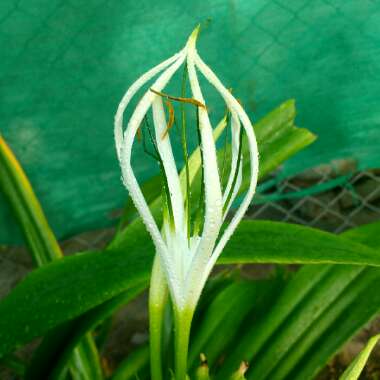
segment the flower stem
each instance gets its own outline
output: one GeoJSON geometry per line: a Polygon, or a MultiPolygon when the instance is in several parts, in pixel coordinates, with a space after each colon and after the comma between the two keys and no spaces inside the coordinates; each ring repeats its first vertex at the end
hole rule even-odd
{"type": "Polygon", "coordinates": [[[162,351],[163,329],[164,311],[168,296],[168,291],[165,279],[158,256],[156,255],[153,266],[149,296],[149,320],[150,342],[150,353],[151,375],[151,380],[163,380],[162,367],[162,351]]]}
{"type": "Polygon", "coordinates": [[[186,309],[180,310],[175,308],[174,312],[175,316],[175,380],[186,380],[187,372],[187,362],[188,350],[190,334],[191,325],[194,312],[194,308],[187,307],[186,309]]]}

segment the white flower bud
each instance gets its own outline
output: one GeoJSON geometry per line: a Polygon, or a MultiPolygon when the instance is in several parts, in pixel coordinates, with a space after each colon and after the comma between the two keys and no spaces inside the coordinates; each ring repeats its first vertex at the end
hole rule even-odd
{"type": "Polygon", "coordinates": [[[189,307],[194,309],[205,283],[217,259],[248,208],[256,188],[258,172],[258,149],[252,125],[241,105],[223,85],[212,71],[200,58],[196,49],[196,41],[199,28],[195,28],[186,45],[181,51],[145,73],[128,89],[119,106],[115,118],[115,137],[116,149],[122,172],[123,181],[134,203],[152,238],[163,268],[174,304],[179,310],[189,307]],[[196,233],[189,237],[185,200],[186,194],[183,194],[167,127],[167,123],[161,93],[176,72],[184,63],[186,66],[192,97],[198,105],[199,136],[201,141],[204,188],[204,214],[203,229],[200,234],[196,233]],[[131,162],[133,144],[138,129],[150,109],[152,110],[156,149],[166,181],[173,222],[173,226],[165,219],[161,229],[157,226],[136,178],[131,162]],[[213,131],[209,117],[207,108],[197,76],[197,69],[204,76],[222,97],[231,116],[231,157],[230,172],[225,189],[222,190],[213,131]],[[250,178],[249,187],[240,205],[231,221],[220,237],[221,228],[227,214],[241,186],[243,161],[241,150],[243,130],[249,147],[249,157],[243,157],[250,161],[250,178]],[[129,102],[139,89],[156,76],[157,78],[138,103],[129,120],[125,131],[123,131],[123,114],[129,102]]]}

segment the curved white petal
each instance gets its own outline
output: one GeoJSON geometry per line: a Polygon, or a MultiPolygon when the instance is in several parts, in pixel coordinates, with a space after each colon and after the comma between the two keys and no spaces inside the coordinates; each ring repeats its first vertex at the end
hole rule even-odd
{"type": "MultiPolygon", "coordinates": [[[[189,180],[191,186],[195,178],[202,163],[200,147],[198,146],[193,152],[189,158],[188,165],[189,163],[189,180]]],[[[213,137],[215,142],[217,141],[223,132],[227,125],[226,117],[223,117],[217,125],[213,131],[213,137]]],[[[183,192],[187,191],[186,190],[186,175],[184,167],[180,174],[180,180],[183,192]]]]}
{"type": "MultiPolygon", "coordinates": [[[[168,284],[174,298],[180,298],[180,288],[179,281],[175,272],[165,243],[163,240],[159,230],[146,202],[133,171],[131,164],[132,148],[134,139],[137,131],[144,117],[157,95],[148,90],[142,98],[133,113],[128,123],[127,129],[124,133],[123,141],[120,152],[120,162],[124,184],[128,190],[131,197],[143,221],[152,237],[157,252],[160,256],[168,279],[168,284]]],[[[179,59],[163,72],[156,81],[153,86],[157,91],[161,91],[184,61],[186,55],[181,55],[179,59]]]]}
{"type": "MultiPolygon", "coordinates": [[[[197,298],[197,292],[194,292],[194,287],[198,280],[199,274],[203,272],[211,255],[222,224],[222,197],[220,181],[218,169],[216,151],[211,124],[208,115],[207,109],[200,107],[198,109],[201,146],[203,158],[203,162],[205,193],[205,216],[202,236],[191,264],[186,282],[186,298],[197,298]]],[[[190,85],[193,96],[195,99],[205,104],[198,80],[195,67],[195,62],[196,51],[195,44],[196,36],[191,36],[188,45],[187,63],[190,85]]]]}
{"type": "Polygon", "coordinates": [[[170,141],[169,133],[165,133],[167,126],[166,118],[163,106],[162,98],[157,94],[152,104],[153,118],[155,129],[157,148],[161,157],[163,164],[168,184],[172,207],[175,225],[176,233],[186,236],[187,232],[184,229],[186,225],[184,222],[184,202],[178,173],[170,141]]]}
{"type": "Polygon", "coordinates": [[[162,62],[145,73],[141,76],[132,84],[124,95],[119,105],[115,116],[114,125],[114,134],[116,149],[119,160],[120,160],[120,152],[122,144],[123,138],[123,115],[126,108],[132,98],[140,88],[161,71],[163,70],[183,55],[185,49],[182,50],[166,60],[162,62]]]}
{"type": "Polygon", "coordinates": [[[205,77],[216,89],[224,99],[229,109],[237,114],[241,122],[247,136],[250,155],[250,182],[248,190],[241,204],[230,223],[224,232],[217,245],[212,256],[207,265],[208,267],[205,273],[206,277],[202,280],[205,281],[225,245],[229,239],[247,210],[254,195],[256,188],[258,176],[259,161],[258,160],[258,149],[253,127],[246,113],[238,102],[224,86],[208,66],[201,59],[197,53],[195,57],[195,62],[200,71],[205,77]]]}

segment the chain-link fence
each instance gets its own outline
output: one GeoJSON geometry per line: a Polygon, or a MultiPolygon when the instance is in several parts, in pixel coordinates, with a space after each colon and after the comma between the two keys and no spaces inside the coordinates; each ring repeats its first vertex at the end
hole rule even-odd
{"type": "MultiPolygon", "coordinates": [[[[293,177],[275,183],[268,189],[260,195],[258,204],[253,203],[246,216],[253,219],[271,220],[294,223],[318,228],[332,232],[339,233],[351,228],[379,220],[380,216],[380,170],[370,170],[336,177],[337,173],[331,166],[322,166],[293,177]],[[271,197],[278,200],[270,201],[271,197]],[[319,190],[327,187],[325,191],[319,190]]],[[[102,248],[111,238],[114,232],[114,228],[109,228],[83,233],[61,243],[64,251],[68,254],[84,250],[102,248]]]]}
{"type": "MultiPolygon", "coordinates": [[[[0,65],[0,79],[3,96],[0,110],[1,132],[22,163],[36,189],[50,222],[58,236],[68,236],[94,227],[103,228],[109,211],[121,206],[126,192],[120,184],[120,174],[112,141],[112,122],[116,108],[124,91],[141,73],[179,50],[196,24],[200,22],[204,25],[199,42],[199,52],[227,87],[232,87],[253,119],[260,117],[290,97],[297,100],[297,125],[308,128],[319,136],[318,140],[295,159],[286,163],[288,173],[295,173],[339,157],[354,157],[361,168],[374,167],[379,161],[379,109],[378,104],[379,84],[380,2],[375,0],[348,1],[340,0],[202,1],[144,0],[140,1],[68,0],[2,0],[0,4],[0,44],[3,50],[0,65]]],[[[1,242],[17,235],[8,221],[4,199],[0,197],[1,242]]],[[[219,96],[212,91],[206,91],[205,97],[214,110],[223,113],[224,107],[217,108],[219,96]]],[[[148,167],[140,166],[139,171],[145,178],[153,173],[153,164],[148,167]]]]}
{"type": "Polygon", "coordinates": [[[281,198],[277,201],[264,203],[260,205],[253,206],[250,211],[250,216],[255,219],[269,219],[306,225],[337,233],[357,226],[375,221],[380,219],[380,171],[376,170],[361,172],[332,179],[332,171],[327,167],[321,167],[289,179],[284,180],[270,190],[275,191],[274,198],[281,198]],[[318,190],[322,187],[328,187],[328,191],[301,196],[305,193],[310,193],[310,189],[318,190]],[[336,182],[338,186],[331,186],[336,182]]]}
{"type": "MultiPolygon", "coordinates": [[[[350,161],[341,161],[334,165],[322,166],[279,182],[274,182],[258,199],[260,204],[253,204],[247,214],[247,218],[282,221],[315,227],[328,231],[338,233],[357,226],[376,221],[380,219],[380,170],[371,170],[349,174],[353,166],[350,161]],[[342,171],[347,173],[342,175],[342,171]]],[[[112,237],[113,229],[106,229],[82,234],[62,243],[65,252],[70,253],[80,250],[99,248],[105,245],[108,240],[112,237]]]]}

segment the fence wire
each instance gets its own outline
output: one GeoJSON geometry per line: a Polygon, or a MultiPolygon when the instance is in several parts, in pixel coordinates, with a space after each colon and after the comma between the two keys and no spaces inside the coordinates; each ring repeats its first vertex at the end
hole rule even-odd
{"type": "MultiPolygon", "coordinates": [[[[379,162],[379,108],[377,102],[379,91],[380,2],[375,0],[348,1],[342,0],[201,1],[180,1],[30,0],[2,0],[0,4],[0,45],[3,49],[0,64],[0,82],[3,95],[0,110],[1,132],[23,164],[32,183],[38,184],[37,193],[58,236],[68,236],[92,226],[104,226],[109,210],[119,207],[125,196],[125,190],[120,184],[120,172],[115,160],[115,151],[112,142],[112,122],[117,105],[126,88],[141,74],[178,50],[196,24],[207,19],[199,41],[199,51],[227,87],[231,87],[244,104],[250,117],[257,119],[287,99],[294,98],[297,102],[297,125],[308,128],[320,137],[317,142],[302,152],[302,159],[289,160],[286,164],[288,173],[295,173],[338,157],[355,157],[362,167],[372,167],[379,162]],[[81,197],[72,196],[80,191],[81,197]]],[[[205,97],[216,117],[224,112],[219,95],[205,87],[205,97]]],[[[7,221],[6,208],[0,206],[0,218],[3,222],[0,237],[3,241],[17,233],[7,221]]],[[[151,166],[138,165],[138,173],[147,178],[156,168],[153,162],[151,166]]]]}
{"type": "MultiPolygon", "coordinates": [[[[259,197],[261,204],[253,204],[247,214],[247,218],[262,220],[272,220],[299,224],[317,228],[336,233],[342,232],[348,229],[379,220],[380,216],[380,169],[358,172],[341,176],[342,170],[335,170],[334,166],[322,166],[276,183],[259,197]],[[324,187],[329,190],[313,194],[312,188],[316,191],[324,187]],[[272,198],[280,199],[276,201],[264,201],[272,198]],[[340,183],[333,187],[329,184],[340,183]],[[312,193],[311,195],[301,196],[306,193],[312,193]]],[[[113,234],[113,229],[107,229],[81,234],[63,243],[64,252],[71,253],[79,250],[99,248],[103,247],[113,234]]],[[[350,162],[338,165],[347,165],[346,169],[350,171],[350,162]]]]}
{"type": "MultiPolygon", "coordinates": [[[[321,166],[296,176],[277,182],[258,197],[258,201],[251,206],[246,217],[251,219],[281,221],[309,226],[336,233],[368,223],[380,220],[380,169],[364,171],[342,176],[331,166],[321,166]],[[317,190],[327,188],[328,190],[321,192],[313,193],[312,189],[317,190]],[[334,181],[338,182],[338,186],[330,186],[334,181]],[[272,201],[267,199],[279,199],[272,201]]],[[[114,234],[114,228],[104,229],[86,232],[60,243],[66,255],[80,251],[92,249],[98,249],[104,247],[114,234]]],[[[7,253],[17,252],[21,249],[17,247],[7,249],[7,253]]]]}
{"type": "Polygon", "coordinates": [[[255,219],[267,219],[294,223],[318,228],[328,231],[338,233],[357,226],[375,221],[380,219],[380,170],[375,170],[360,172],[344,177],[343,183],[339,185],[321,193],[302,197],[294,197],[294,195],[301,194],[312,184],[316,187],[332,181],[331,174],[326,168],[320,167],[295,177],[284,180],[274,189],[285,198],[276,202],[270,202],[252,206],[249,215],[255,219]],[[287,198],[286,194],[293,195],[287,198]]]}

